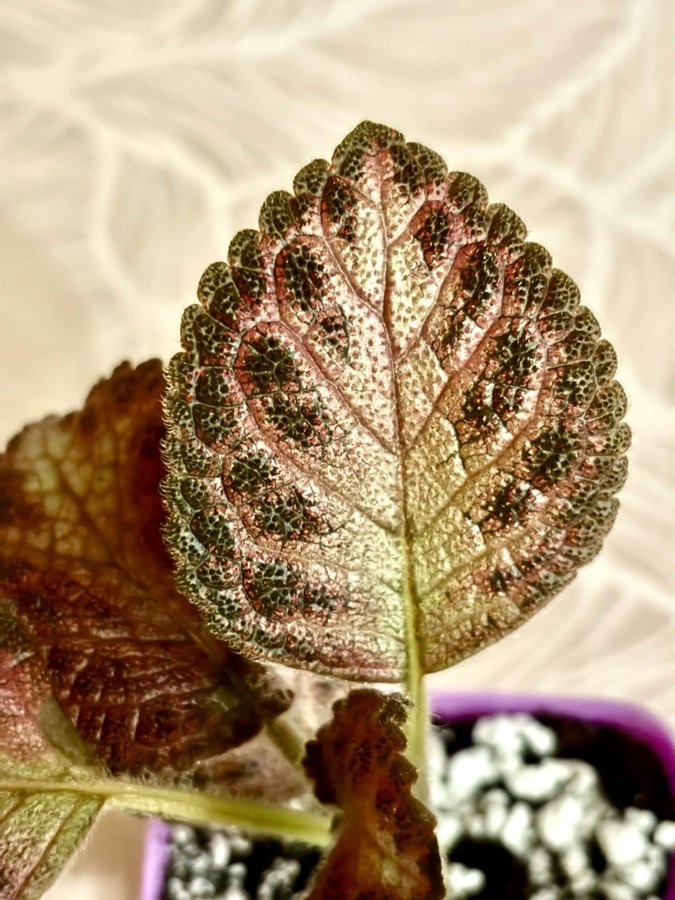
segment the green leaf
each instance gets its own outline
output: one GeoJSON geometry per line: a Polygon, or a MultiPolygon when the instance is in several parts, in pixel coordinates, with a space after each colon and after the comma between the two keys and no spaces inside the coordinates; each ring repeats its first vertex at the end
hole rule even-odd
{"type": "Polygon", "coordinates": [[[262,206],[259,231],[241,231],[230,244],[229,261],[211,264],[201,279],[198,304],[187,309],[182,324],[183,351],[170,362],[165,410],[168,424],[166,496],[171,519],[164,535],[177,564],[179,585],[201,608],[211,629],[246,655],[359,680],[406,680],[414,693],[422,673],[444,668],[504,635],[542,606],[597,552],[617,512],[614,494],[624,480],[628,442],[623,391],[614,380],[615,355],[569,277],[553,267],[545,248],[525,242],[525,226],[510,209],[487,201],[485,189],[470,175],[448,171],[438,155],[383,126],[364,123],[339,144],[331,163],[315,160],[296,176],[293,194],[275,192],[262,206]]]}

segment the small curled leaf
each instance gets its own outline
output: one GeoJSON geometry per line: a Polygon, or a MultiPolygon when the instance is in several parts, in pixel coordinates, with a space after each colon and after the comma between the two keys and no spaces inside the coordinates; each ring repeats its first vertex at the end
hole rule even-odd
{"type": "Polygon", "coordinates": [[[342,815],[336,843],[314,881],[307,900],[340,900],[348,897],[354,900],[433,900],[444,896],[439,852],[434,830],[435,818],[410,792],[418,774],[404,755],[406,740],[401,728],[406,718],[406,708],[400,697],[383,695],[371,690],[358,690],[334,704],[332,721],[319,730],[316,740],[309,742],[304,763],[309,776],[315,780],[315,792],[320,802],[339,805],[342,815]]]}
{"type": "Polygon", "coordinates": [[[215,262],[201,277],[198,304],[184,313],[181,352],[170,363],[165,408],[168,425],[166,499],[171,518],[165,533],[183,591],[200,606],[211,629],[245,654],[349,678],[416,682],[421,673],[447,667],[518,626],[564,586],[597,552],[617,512],[615,493],[624,480],[630,432],[621,422],[627,403],[614,376],[616,357],[571,279],[553,266],[545,248],[525,241],[526,228],[516,214],[501,204],[489,205],[484,187],[471,175],[449,171],[438,155],[385,127],[364,122],[338,146],[331,164],[318,159],[297,174],[293,194],[274,192],[260,210],[260,231],[241,231],[230,244],[228,262],[215,262]]]}

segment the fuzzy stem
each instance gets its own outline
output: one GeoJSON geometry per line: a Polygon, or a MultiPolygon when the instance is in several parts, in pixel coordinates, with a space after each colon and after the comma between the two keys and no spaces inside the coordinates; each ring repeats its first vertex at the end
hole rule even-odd
{"type": "Polygon", "coordinates": [[[0,790],[25,794],[52,793],[78,794],[97,798],[108,807],[175,820],[219,826],[232,826],[290,840],[297,840],[323,847],[328,846],[331,839],[331,818],[320,814],[278,806],[260,801],[228,798],[170,788],[163,788],[103,779],[98,781],[69,783],[60,781],[12,781],[3,779],[0,783],[0,790]]]}
{"type": "Polygon", "coordinates": [[[294,767],[304,774],[304,769],[302,768],[301,761],[304,755],[305,743],[299,735],[286,723],[277,719],[275,719],[266,723],[266,730],[270,738],[282,754],[294,767]]]}
{"type": "Polygon", "coordinates": [[[410,685],[410,699],[412,706],[406,725],[406,735],[408,742],[408,757],[418,770],[418,779],[415,792],[421,801],[427,803],[428,795],[428,784],[426,762],[426,741],[428,726],[428,715],[424,680],[421,678],[410,685]]]}

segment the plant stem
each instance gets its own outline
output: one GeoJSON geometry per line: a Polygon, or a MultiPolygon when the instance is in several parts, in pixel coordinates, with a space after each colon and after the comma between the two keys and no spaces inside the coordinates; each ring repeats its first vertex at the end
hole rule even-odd
{"type": "Polygon", "coordinates": [[[111,805],[148,814],[194,822],[198,824],[206,822],[210,825],[235,826],[248,831],[255,831],[287,839],[298,840],[318,846],[328,846],[331,839],[330,828],[331,822],[330,818],[313,813],[288,808],[258,801],[225,799],[199,794],[185,798],[181,796],[182,792],[176,792],[177,796],[151,796],[144,790],[136,795],[132,793],[111,799],[111,805]]]}
{"type": "Polygon", "coordinates": [[[408,756],[418,770],[418,780],[416,786],[416,793],[421,800],[426,803],[428,796],[428,784],[426,766],[426,739],[428,724],[427,720],[428,716],[424,681],[421,677],[410,682],[410,699],[412,706],[407,722],[406,733],[408,744],[408,756]]]}
{"type": "Polygon", "coordinates": [[[278,719],[274,719],[266,723],[266,729],[270,738],[285,758],[299,771],[304,775],[304,770],[301,765],[301,761],[304,755],[305,744],[301,737],[286,723],[278,719]]]}
{"type": "Polygon", "coordinates": [[[0,791],[23,793],[56,793],[77,794],[98,798],[110,808],[199,824],[230,826],[324,847],[329,845],[331,838],[331,818],[315,813],[278,806],[260,801],[228,798],[190,791],[129,783],[105,779],[89,782],[35,781],[0,781],[0,791]]]}

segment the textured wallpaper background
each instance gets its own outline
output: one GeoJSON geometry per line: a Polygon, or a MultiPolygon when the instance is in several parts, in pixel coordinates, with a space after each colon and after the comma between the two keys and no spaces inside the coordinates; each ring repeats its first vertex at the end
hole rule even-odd
{"type": "MultiPolygon", "coordinates": [[[[634,444],[620,516],[601,556],[545,611],[514,636],[431,681],[451,688],[531,689],[614,696],[640,701],[675,724],[675,602],[673,596],[673,393],[675,198],[675,4],[668,0],[393,0],[51,0],[16,0],[0,10],[1,111],[0,226],[0,373],[2,380],[0,430],[5,440],[27,420],[78,406],[91,383],[123,358],[167,357],[177,349],[180,312],[192,300],[201,270],[223,255],[235,230],[256,225],[259,205],[270,190],[289,187],[296,171],[314,156],[328,156],[344,134],[365,117],[385,122],[443,154],[451,168],[469,170],[484,181],[492,198],[513,206],[561,268],[573,276],[619,354],[619,375],[629,395],[634,444]]],[[[86,851],[48,896],[53,900],[135,896],[142,823],[110,816],[99,825],[86,851]]]]}

